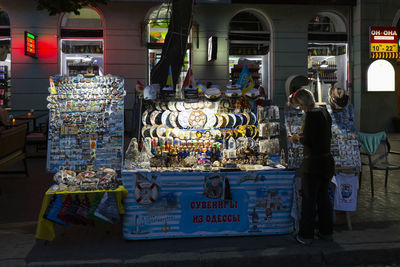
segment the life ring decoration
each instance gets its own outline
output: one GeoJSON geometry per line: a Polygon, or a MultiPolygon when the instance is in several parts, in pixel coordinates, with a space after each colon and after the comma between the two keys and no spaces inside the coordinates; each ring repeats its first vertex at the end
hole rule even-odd
{"type": "Polygon", "coordinates": [[[158,186],[154,183],[146,182],[142,182],[136,184],[134,192],[135,200],[136,198],[137,203],[144,205],[148,205],[154,203],[157,199],[159,191],[159,190],[158,186]]]}

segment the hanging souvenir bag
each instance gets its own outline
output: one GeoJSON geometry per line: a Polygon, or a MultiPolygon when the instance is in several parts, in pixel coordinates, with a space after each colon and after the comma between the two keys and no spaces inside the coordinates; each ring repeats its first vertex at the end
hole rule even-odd
{"type": "Polygon", "coordinates": [[[91,201],[90,209],[89,209],[87,217],[92,220],[94,221],[101,222],[105,222],[104,220],[98,217],[94,214],[101,200],[101,195],[98,193],[96,193],[94,198],[92,202],[91,201]]]}
{"type": "Polygon", "coordinates": [[[83,200],[82,200],[78,209],[75,216],[81,221],[82,221],[87,224],[93,224],[93,222],[92,220],[88,218],[88,215],[90,207],[90,201],[87,194],[86,193],[83,200]]]}
{"type": "Polygon", "coordinates": [[[65,215],[68,220],[70,223],[79,224],[85,224],[83,221],[79,220],[80,219],[76,217],[76,213],[79,208],[80,204],[79,194],[76,194],[74,199],[71,203],[65,215]]]}
{"type": "Polygon", "coordinates": [[[62,206],[57,216],[60,219],[66,222],[69,222],[67,217],[66,216],[68,210],[72,202],[72,198],[71,195],[68,194],[63,202],[62,206]]]}
{"type": "Polygon", "coordinates": [[[111,223],[117,223],[120,221],[120,217],[114,193],[112,193],[106,192],[103,197],[98,207],[95,212],[95,215],[111,223]]]}
{"type": "Polygon", "coordinates": [[[44,218],[55,223],[60,224],[64,226],[68,226],[68,223],[64,221],[57,217],[57,216],[60,211],[63,204],[62,199],[60,194],[55,194],[52,199],[46,210],[45,214],[43,215],[43,219],[44,218]]]}

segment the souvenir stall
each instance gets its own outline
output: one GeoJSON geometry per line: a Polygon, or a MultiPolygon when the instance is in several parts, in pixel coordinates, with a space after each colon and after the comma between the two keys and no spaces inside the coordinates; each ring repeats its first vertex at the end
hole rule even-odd
{"type": "Polygon", "coordinates": [[[104,76],[88,76],[79,75],[75,76],[51,76],[48,99],[49,119],[47,162],[47,171],[54,173],[54,183],[46,193],[43,201],[38,223],[36,237],[40,239],[51,240],[55,237],[53,222],[62,225],[76,224],[91,225],[96,221],[115,223],[120,220],[120,213],[124,213],[124,209],[121,203],[122,199],[127,193],[126,189],[120,185],[119,179],[123,156],[124,112],[124,78],[110,75],[104,76]]]}
{"type": "Polygon", "coordinates": [[[224,90],[215,87],[207,89],[203,95],[198,93],[197,88],[184,90],[184,100],[175,97],[175,91],[165,88],[157,93],[157,87],[149,86],[145,88],[146,107],[141,117],[143,126],[139,140],[132,139],[125,155],[125,165],[122,174],[123,183],[129,192],[124,204],[126,211],[123,223],[123,234],[125,239],[177,238],[183,237],[259,235],[284,234],[292,232],[293,228],[291,217],[294,172],[288,171],[280,164],[279,119],[279,109],[275,106],[258,106],[256,101],[259,96],[258,90],[254,89],[244,93],[233,84],[224,90]]]}

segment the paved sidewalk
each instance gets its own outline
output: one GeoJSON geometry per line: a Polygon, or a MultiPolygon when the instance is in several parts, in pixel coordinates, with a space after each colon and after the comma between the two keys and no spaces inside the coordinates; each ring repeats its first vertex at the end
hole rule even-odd
{"type": "MultiPolygon", "coordinates": [[[[75,226],[67,228],[56,226],[56,240],[47,243],[34,238],[37,217],[44,192],[51,184],[51,176],[45,173],[45,159],[30,159],[28,164],[32,177],[14,176],[0,176],[0,211],[0,266],[157,266],[366,266],[370,267],[385,266],[400,266],[400,171],[395,171],[390,174],[388,188],[384,189],[384,172],[376,172],[375,181],[375,197],[371,199],[369,173],[368,168],[364,168],[357,210],[351,214],[353,230],[348,232],[343,213],[338,213],[335,227],[334,242],[315,241],[311,247],[305,247],[297,244],[290,235],[247,237],[201,238],[136,241],[126,241],[122,239],[121,225],[98,224],[94,227],[75,226]]],[[[390,135],[392,149],[400,151],[400,135],[390,135]]]]}

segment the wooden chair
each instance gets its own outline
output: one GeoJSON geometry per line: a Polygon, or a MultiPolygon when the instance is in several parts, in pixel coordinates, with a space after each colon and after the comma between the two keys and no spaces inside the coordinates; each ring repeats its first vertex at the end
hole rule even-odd
{"type": "Polygon", "coordinates": [[[18,126],[7,129],[0,132],[0,169],[1,173],[25,173],[29,177],[28,172],[26,160],[26,153],[25,149],[26,141],[27,124],[23,124],[18,126]],[[24,171],[3,171],[20,161],[23,161],[24,165],[24,171]]]}
{"type": "MultiPolygon", "coordinates": [[[[389,171],[396,170],[400,170],[400,165],[392,164],[389,160],[389,155],[400,155],[400,153],[396,152],[390,152],[390,144],[385,134],[383,139],[381,139],[375,151],[371,153],[371,149],[367,149],[366,144],[359,139],[361,159],[362,165],[368,165],[370,170],[371,188],[371,192],[372,198],[374,195],[374,170],[381,170],[385,171],[385,188],[387,187],[389,171]]],[[[361,185],[361,173],[360,175],[360,187],[361,185]]]]}
{"type": "Polygon", "coordinates": [[[47,136],[48,128],[47,130],[48,124],[46,123],[41,123],[39,126],[39,131],[31,132],[33,133],[28,133],[26,137],[27,141],[27,145],[32,145],[36,148],[34,153],[28,153],[28,157],[46,157],[47,147],[47,136]]]}

